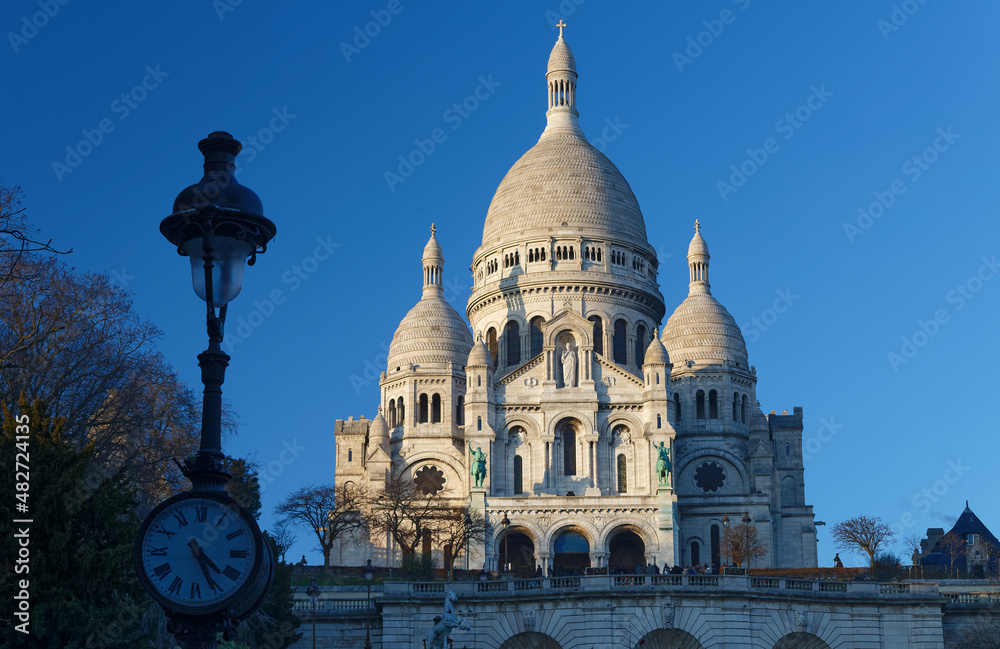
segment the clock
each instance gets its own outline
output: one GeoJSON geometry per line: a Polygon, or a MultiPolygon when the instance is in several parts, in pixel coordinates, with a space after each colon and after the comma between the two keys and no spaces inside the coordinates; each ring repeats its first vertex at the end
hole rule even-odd
{"type": "Polygon", "coordinates": [[[207,615],[228,611],[235,620],[242,620],[256,609],[269,589],[273,576],[271,552],[250,512],[223,491],[189,491],[170,498],[155,508],[142,524],[137,539],[134,554],[137,571],[144,586],[153,598],[166,609],[178,614],[192,616],[207,615]]]}

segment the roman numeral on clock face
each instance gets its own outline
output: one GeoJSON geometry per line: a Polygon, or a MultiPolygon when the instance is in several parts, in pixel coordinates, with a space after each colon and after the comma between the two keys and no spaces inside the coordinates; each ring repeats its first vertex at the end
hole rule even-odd
{"type": "Polygon", "coordinates": [[[183,512],[179,511],[173,514],[178,523],[180,528],[186,526],[188,522],[183,512]]]}
{"type": "Polygon", "coordinates": [[[230,550],[230,558],[241,558],[245,559],[248,555],[248,550],[230,550]]]}
{"type": "Polygon", "coordinates": [[[236,581],[240,574],[238,570],[229,565],[228,564],[222,572],[223,575],[229,578],[234,581],[236,581]]]}
{"type": "Polygon", "coordinates": [[[158,533],[163,534],[167,536],[168,540],[176,533],[174,532],[170,532],[161,527],[161,528],[155,531],[155,533],[158,533]]]}
{"type": "Polygon", "coordinates": [[[196,582],[192,582],[190,589],[190,598],[193,599],[197,598],[199,599],[201,598],[200,585],[196,582]]]}
{"type": "Polygon", "coordinates": [[[175,577],[167,591],[175,595],[179,595],[183,582],[183,580],[179,577],[175,577]]]}
{"type": "Polygon", "coordinates": [[[243,535],[245,531],[241,529],[229,534],[226,536],[227,540],[232,540],[239,536],[243,535]]]}
{"type": "Polygon", "coordinates": [[[154,574],[158,579],[162,579],[171,572],[171,568],[169,563],[164,563],[154,568],[154,574]]]}
{"type": "Polygon", "coordinates": [[[153,547],[150,552],[150,556],[167,556],[167,548],[165,547],[159,548],[153,547]]]}
{"type": "Polygon", "coordinates": [[[207,518],[207,506],[200,506],[195,508],[195,518],[196,522],[202,523],[206,522],[207,518]]]}

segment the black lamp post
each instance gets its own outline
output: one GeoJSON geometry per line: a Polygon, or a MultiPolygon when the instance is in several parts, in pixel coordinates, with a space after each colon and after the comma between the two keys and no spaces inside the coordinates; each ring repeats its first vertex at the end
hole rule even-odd
{"type": "Polygon", "coordinates": [[[316,649],[316,620],[318,597],[321,591],[316,582],[316,578],[312,578],[310,586],[305,590],[310,599],[312,607],[312,645],[313,649],[316,649]]]}
{"type": "Polygon", "coordinates": [[[511,522],[508,518],[505,511],[501,524],[504,530],[504,561],[503,566],[509,569],[510,564],[508,551],[509,547],[508,542],[508,529],[511,522]]]}
{"type": "Polygon", "coordinates": [[[179,254],[190,258],[194,290],[207,306],[208,349],[198,356],[205,388],[200,449],[195,458],[185,461],[185,473],[195,486],[213,486],[221,489],[230,476],[222,465],[221,435],[222,385],[230,358],[221,348],[227,306],[241,291],[245,265],[253,265],[277,231],[275,225],[264,216],[261,201],[253,191],[237,182],[235,176],[235,159],[243,146],[228,133],[216,131],[198,143],[199,148],[204,155],[204,175],[201,181],[183,190],[175,199],[173,213],[160,223],[160,232],[176,247],[179,254]]]}
{"type": "Polygon", "coordinates": [[[749,544],[750,539],[749,536],[749,527],[752,521],[747,511],[742,519],[744,526],[743,532],[744,536],[744,553],[747,563],[747,575],[750,575],[750,567],[749,544]]]}
{"type": "Polygon", "coordinates": [[[725,563],[728,568],[729,556],[729,534],[730,520],[727,513],[723,517],[722,521],[724,528],[723,542],[725,547],[725,563]]]}
{"type": "Polygon", "coordinates": [[[222,386],[230,357],[221,348],[227,305],[240,293],[245,265],[252,265],[276,233],[276,226],[264,216],[261,201],[253,191],[239,184],[235,177],[235,159],[243,146],[229,134],[217,130],[197,144],[204,157],[204,178],[180,192],[174,202],[172,213],[160,222],[160,231],[182,256],[190,257],[193,287],[198,296],[206,302],[209,348],[198,356],[204,390],[200,448],[196,455],[178,464],[192,485],[190,490],[166,500],[151,512],[140,529],[134,552],[136,567],[143,584],[169,616],[168,629],[186,649],[216,648],[216,636],[220,631],[227,640],[234,637],[236,624],[259,608],[274,576],[274,560],[251,513],[226,494],[225,485],[231,476],[225,468],[221,442],[222,386]],[[219,572],[210,557],[227,551],[216,534],[208,535],[207,525],[233,527],[224,539],[251,539],[237,551],[251,562],[238,576],[220,583],[212,571],[219,572]],[[163,586],[166,581],[153,570],[162,559],[153,560],[156,555],[173,560],[160,570],[172,571],[176,589],[163,586]],[[209,522],[203,513],[209,508],[222,512],[222,517],[209,522]],[[156,537],[157,545],[167,544],[168,548],[153,548],[150,539],[163,529],[167,540],[156,537]],[[184,535],[167,526],[175,519],[185,525],[184,535]],[[197,589],[201,580],[207,585],[204,604],[197,589]],[[212,602],[206,592],[222,591],[223,596],[212,602]],[[170,542],[171,536],[178,536],[179,542],[170,542]]]}
{"type": "Polygon", "coordinates": [[[372,645],[370,635],[371,589],[371,584],[375,574],[375,569],[370,558],[363,570],[364,577],[367,583],[367,597],[366,620],[366,634],[365,649],[371,649],[372,645]]]}

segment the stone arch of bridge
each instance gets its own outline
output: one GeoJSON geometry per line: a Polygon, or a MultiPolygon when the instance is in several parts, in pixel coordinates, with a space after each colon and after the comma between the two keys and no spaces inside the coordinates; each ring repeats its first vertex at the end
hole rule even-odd
{"type": "Polygon", "coordinates": [[[830,645],[826,642],[817,636],[807,632],[794,632],[786,635],[781,638],[774,644],[773,649],[830,649],[830,645]]]}
{"type": "Polygon", "coordinates": [[[657,629],[647,634],[639,641],[638,645],[645,649],[703,649],[703,645],[694,636],[687,632],[677,629],[657,629]]]}
{"type": "Polygon", "coordinates": [[[498,649],[562,649],[562,647],[555,639],[543,633],[532,631],[525,631],[517,634],[509,638],[502,643],[498,649]]]}

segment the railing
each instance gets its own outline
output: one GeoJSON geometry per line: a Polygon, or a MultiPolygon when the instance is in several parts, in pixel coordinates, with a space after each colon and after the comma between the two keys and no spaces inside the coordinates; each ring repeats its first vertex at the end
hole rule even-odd
{"type": "Polygon", "coordinates": [[[1000,593],[951,593],[946,595],[953,603],[988,603],[1000,601],[1000,593]]]}
{"type": "MultiPolygon", "coordinates": [[[[333,598],[329,599],[318,599],[316,607],[317,612],[332,611],[358,610],[363,611],[369,608],[374,608],[374,601],[366,599],[346,599],[333,598]]],[[[308,599],[297,599],[293,601],[293,610],[309,611],[313,610],[312,602],[308,599]]]]}
{"type": "MultiPolygon", "coordinates": [[[[738,592],[761,590],[807,592],[832,596],[852,595],[866,597],[897,596],[943,597],[934,583],[895,583],[792,579],[772,577],[717,575],[629,574],[556,577],[537,577],[480,582],[386,582],[385,595],[389,597],[413,595],[437,599],[443,596],[446,591],[453,590],[460,596],[493,595],[508,596],[514,593],[542,593],[554,591],[578,590],[583,592],[610,591],[655,592],[663,589],[689,591],[722,590],[738,592]]],[[[1000,592],[974,599],[968,596],[964,599],[951,597],[954,602],[983,601],[988,596],[993,600],[1000,601],[1000,592]]],[[[364,606],[364,600],[356,600],[360,604],[339,604],[347,608],[364,606]]],[[[308,601],[301,605],[297,602],[296,608],[309,608],[308,601]]]]}

